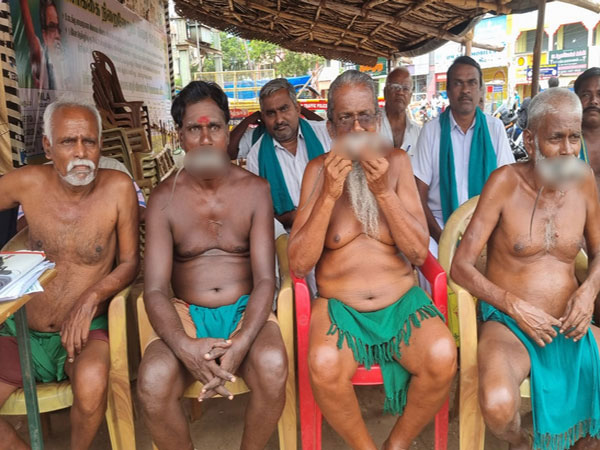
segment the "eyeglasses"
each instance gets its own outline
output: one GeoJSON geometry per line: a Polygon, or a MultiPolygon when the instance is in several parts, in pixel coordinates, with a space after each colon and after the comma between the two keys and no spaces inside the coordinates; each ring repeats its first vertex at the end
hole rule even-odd
{"type": "Polygon", "coordinates": [[[412,91],[412,86],[410,85],[395,83],[391,83],[386,85],[386,89],[387,88],[393,92],[401,91],[405,93],[412,91]]]}
{"type": "Polygon", "coordinates": [[[344,130],[348,130],[352,128],[357,120],[363,129],[368,129],[374,126],[377,121],[378,115],[377,113],[373,114],[364,112],[363,113],[353,114],[345,114],[337,118],[335,122],[336,122],[338,126],[344,130]]]}

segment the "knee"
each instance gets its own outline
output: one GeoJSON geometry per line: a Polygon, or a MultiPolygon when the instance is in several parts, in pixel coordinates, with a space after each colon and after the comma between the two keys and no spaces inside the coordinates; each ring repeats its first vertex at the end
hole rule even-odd
{"type": "Polygon", "coordinates": [[[309,373],[313,384],[317,386],[329,386],[339,383],[342,378],[342,362],[339,350],[335,347],[321,345],[311,347],[309,351],[308,357],[309,373]]]}
{"type": "Polygon", "coordinates": [[[448,332],[448,336],[439,337],[432,342],[427,348],[423,357],[423,363],[422,367],[428,377],[432,379],[437,385],[450,384],[457,370],[457,352],[456,345],[452,337],[448,332]]]}
{"type": "Polygon", "coordinates": [[[254,365],[261,381],[260,383],[264,391],[273,393],[275,395],[279,395],[285,390],[285,386],[288,376],[288,368],[286,351],[282,344],[281,348],[277,347],[271,347],[263,349],[255,358],[254,365]]]}
{"type": "Polygon", "coordinates": [[[109,366],[103,362],[98,361],[89,362],[84,366],[78,366],[75,370],[74,375],[71,382],[74,398],[80,412],[87,415],[93,414],[101,408],[105,407],[108,384],[109,366]]]}
{"type": "Polygon", "coordinates": [[[517,414],[518,414],[519,400],[513,392],[507,386],[491,386],[480,389],[480,406],[485,422],[495,434],[501,434],[509,429],[517,414]]]}
{"type": "Polygon", "coordinates": [[[148,359],[143,359],[138,372],[137,389],[139,399],[143,409],[150,413],[154,410],[160,412],[164,403],[173,395],[173,388],[174,376],[177,369],[173,364],[168,361],[161,360],[160,358],[152,358],[148,359]]]}

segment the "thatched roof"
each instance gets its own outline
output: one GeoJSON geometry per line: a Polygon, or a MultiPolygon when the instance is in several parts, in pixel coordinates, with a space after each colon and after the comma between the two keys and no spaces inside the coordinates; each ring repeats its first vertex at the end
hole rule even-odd
{"type": "MultiPolygon", "coordinates": [[[[182,16],[247,39],[257,39],[272,42],[290,50],[318,54],[328,58],[350,61],[361,64],[374,65],[378,57],[390,58],[401,55],[412,56],[430,51],[449,40],[463,42],[476,19],[487,13],[502,14],[534,9],[538,0],[502,0],[490,1],[468,0],[291,0],[175,0],[177,12],[182,16]],[[510,9],[514,3],[517,9],[510,9]]],[[[499,50],[503,47],[474,42],[473,46],[499,50]]]]}

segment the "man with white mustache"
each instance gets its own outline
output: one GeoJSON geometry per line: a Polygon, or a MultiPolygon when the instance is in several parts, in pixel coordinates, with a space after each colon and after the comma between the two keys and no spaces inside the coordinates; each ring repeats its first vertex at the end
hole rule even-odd
{"type": "MultiPolygon", "coordinates": [[[[70,378],[74,398],[71,414],[71,449],[85,449],[89,447],[102,421],[106,407],[108,376],[110,366],[107,327],[108,300],[132,282],[138,271],[138,211],[135,191],[129,177],[118,171],[97,169],[100,153],[101,118],[95,106],[77,101],[59,100],[49,105],[44,113],[44,148],[46,156],[55,164],[28,166],[14,171],[0,178],[0,211],[22,204],[29,223],[29,249],[46,253],[48,259],[56,263],[57,275],[46,287],[44,292],[38,294],[26,305],[31,337],[32,349],[37,382],[49,382],[70,378]]],[[[9,318],[0,331],[0,406],[22,383],[13,318],[9,318]]],[[[0,418],[0,448],[28,448],[15,431],[4,419],[0,418]]]]}
{"type": "Polygon", "coordinates": [[[565,88],[553,88],[536,95],[530,103],[524,141],[530,161],[505,166],[495,171],[486,183],[471,221],[463,236],[451,269],[452,278],[479,299],[480,317],[478,355],[480,408],[487,426],[498,437],[508,442],[511,450],[539,449],[597,449],[600,444],[600,359],[598,349],[600,329],[591,323],[595,300],[600,290],[600,227],[600,206],[593,173],[580,159],[582,108],[577,96],[565,88]],[[528,375],[530,379],[533,416],[533,436],[521,426],[519,386],[528,375]],[[575,258],[585,242],[589,259],[589,271],[586,279],[580,286],[575,276],[575,258]],[[485,273],[479,272],[475,263],[487,245],[487,261],[485,273]]]}
{"type": "Polygon", "coordinates": [[[352,449],[371,450],[378,449],[365,425],[351,381],[358,364],[380,363],[386,396],[384,409],[400,416],[384,445],[385,450],[407,449],[440,408],[448,394],[456,368],[456,349],[450,333],[429,297],[415,283],[411,265],[422,265],[427,255],[428,232],[426,221],[412,174],[410,156],[402,150],[385,147],[377,133],[380,122],[376,88],[370,76],[351,69],[339,76],[331,85],[328,97],[328,129],[334,141],[331,152],[309,161],[303,180],[300,202],[289,241],[290,268],[297,276],[304,277],[316,266],[317,298],[312,303],[309,353],[308,357],[312,389],[319,407],[329,423],[352,449]],[[411,318],[421,317],[420,327],[411,326],[411,318]],[[401,332],[404,339],[395,339],[401,332]]]}

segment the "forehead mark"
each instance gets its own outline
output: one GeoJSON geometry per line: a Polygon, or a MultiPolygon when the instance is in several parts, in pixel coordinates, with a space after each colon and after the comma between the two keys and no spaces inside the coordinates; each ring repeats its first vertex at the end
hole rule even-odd
{"type": "Polygon", "coordinates": [[[201,117],[197,119],[197,123],[206,125],[210,123],[210,118],[207,116],[201,116],[201,117]]]}

